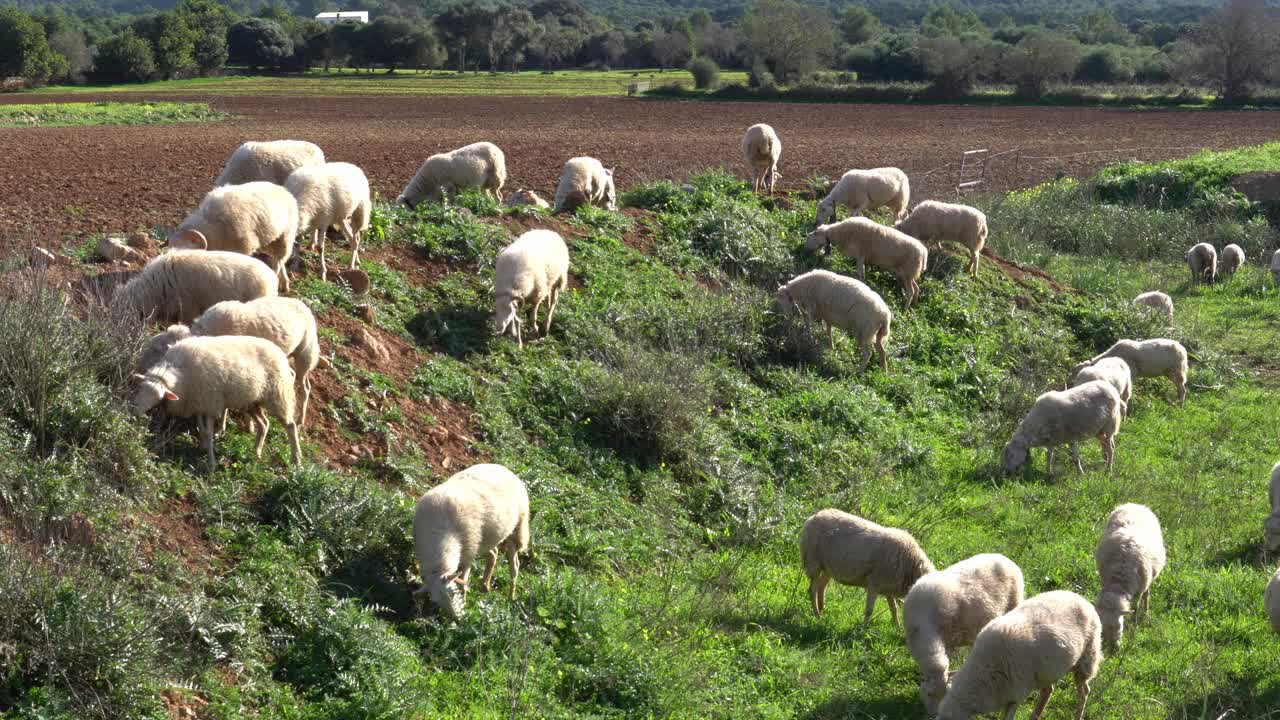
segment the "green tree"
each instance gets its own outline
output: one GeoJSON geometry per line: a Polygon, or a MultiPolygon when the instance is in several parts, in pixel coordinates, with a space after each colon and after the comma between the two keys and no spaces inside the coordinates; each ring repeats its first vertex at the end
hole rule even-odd
{"type": "Polygon", "coordinates": [[[576,28],[562,25],[552,17],[548,17],[541,22],[542,29],[537,38],[530,46],[530,50],[540,57],[546,69],[550,69],[560,63],[565,59],[574,55],[583,45],[585,39],[576,28]]]}
{"type": "Polygon", "coordinates": [[[493,17],[492,11],[471,2],[455,3],[434,17],[434,24],[441,38],[455,49],[457,55],[459,72],[466,71],[469,48],[484,45],[491,30],[493,17]]]}
{"type": "Polygon", "coordinates": [[[93,56],[83,32],[72,29],[62,29],[50,34],[48,40],[49,46],[52,51],[66,60],[67,66],[65,75],[68,80],[75,81],[82,79],[84,74],[92,68],[93,62],[93,56]]]}
{"type": "Polygon", "coordinates": [[[407,20],[384,16],[376,19],[361,30],[361,44],[364,48],[363,57],[370,64],[382,65],[388,73],[394,73],[399,66],[413,64],[415,57],[415,27],[407,20]]]}
{"type": "Polygon", "coordinates": [[[1076,78],[1082,82],[1101,83],[1120,83],[1132,81],[1135,76],[1135,67],[1130,58],[1119,51],[1117,46],[1099,46],[1086,53],[1080,61],[1075,72],[1076,78]]]}
{"type": "Polygon", "coordinates": [[[695,87],[699,89],[715,89],[719,83],[720,67],[711,59],[706,56],[695,58],[688,63],[687,68],[694,78],[695,87]]]}
{"type": "Polygon", "coordinates": [[[14,7],[0,7],[0,75],[24,77],[34,81],[45,81],[52,77],[61,77],[67,74],[68,64],[66,59],[54,53],[49,46],[43,27],[28,14],[14,7]]]}
{"type": "Polygon", "coordinates": [[[957,37],[970,34],[988,34],[989,30],[972,10],[960,10],[948,4],[933,6],[924,17],[921,23],[921,32],[928,37],[957,37]]]}
{"type": "Polygon", "coordinates": [[[840,19],[840,30],[845,42],[854,45],[868,42],[883,33],[883,27],[880,21],[872,12],[862,5],[849,5],[845,10],[840,19]]]}
{"type": "Polygon", "coordinates": [[[118,34],[99,44],[94,61],[95,72],[124,79],[141,81],[149,78],[155,71],[155,63],[151,46],[131,28],[126,28],[118,34]]]}
{"type": "Polygon", "coordinates": [[[523,53],[533,39],[541,32],[542,28],[527,9],[510,5],[501,5],[494,11],[490,30],[487,39],[486,47],[491,71],[497,71],[502,60],[523,53]]]}
{"type": "Polygon", "coordinates": [[[413,33],[410,62],[417,70],[441,68],[447,60],[447,53],[439,41],[431,27],[427,26],[418,26],[413,33]]]}
{"type": "Polygon", "coordinates": [[[960,97],[970,92],[980,77],[992,69],[998,53],[997,47],[979,36],[970,35],[965,37],[942,37],[922,38],[918,46],[919,56],[926,72],[932,80],[934,93],[940,97],[953,98],[960,97]]]}
{"type": "Polygon", "coordinates": [[[192,53],[195,64],[201,74],[205,75],[222,70],[228,58],[227,33],[230,26],[236,22],[236,16],[230,9],[216,0],[179,0],[174,9],[193,31],[194,36],[192,53]]]}
{"type": "Polygon", "coordinates": [[[1197,75],[1211,84],[1225,101],[1235,102],[1246,99],[1252,94],[1254,86],[1268,80],[1274,73],[1280,51],[1280,45],[1277,41],[1277,23],[1268,13],[1263,0],[1227,0],[1223,8],[1206,18],[1194,40],[1199,53],[1193,66],[1197,75]]]}
{"type": "Polygon", "coordinates": [[[829,61],[834,49],[835,33],[830,17],[823,10],[791,0],[757,0],[742,21],[740,27],[755,60],[767,63],[780,82],[785,82],[789,75],[804,76],[829,61]]]}
{"type": "Polygon", "coordinates": [[[1004,56],[1003,65],[1004,74],[1015,83],[1017,95],[1029,99],[1039,99],[1046,93],[1049,84],[1069,76],[1078,65],[1081,55],[1080,45],[1072,38],[1047,32],[1043,32],[1027,36],[1004,56]]]}
{"type": "Polygon", "coordinates": [[[1094,45],[1109,44],[1128,46],[1133,44],[1133,35],[1122,25],[1115,18],[1106,8],[1100,8],[1083,17],[1080,22],[1078,36],[1081,42],[1094,45]]]}
{"type": "Polygon", "coordinates": [[[175,12],[165,12],[142,20],[136,27],[137,32],[151,43],[156,69],[167,79],[171,79],[184,71],[195,67],[194,50],[196,34],[181,15],[175,12]]]}
{"type": "Polygon", "coordinates": [[[682,32],[676,31],[665,31],[654,34],[652,54],[662,70],[680,65],[688,61],[690,54],[690,38],[682,32]]]}
{"type": "Polygon", "coordinates": [[[231,61],[248,65],[252,68],[277,68],[292,56],[294,46],[291,38],[279,24],[273,21],[260,18],[248,18],[233,25],[228,32],[228,48],[231,61]]]}

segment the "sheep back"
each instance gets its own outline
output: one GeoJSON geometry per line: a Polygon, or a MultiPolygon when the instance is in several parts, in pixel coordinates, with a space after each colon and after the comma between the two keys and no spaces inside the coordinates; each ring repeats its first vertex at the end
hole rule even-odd
{"type": "Polygon", "coordinates": [[[778,289],[779,298],[785,312],[790,312],[794,306],[810,317],[820,320],[849,333],[861,342],[868,341],[880,333],[888,335],[892,319],[892,311],[880,295],[861,281],[821,269],[799,275],[778,289]]]}
{"type": "Polygon", "coordinates": [[[1179,342],[1168,339],[1153,339],[1143,341],[1121,340],[1112,345],[1109,349],[1091,359],[1087,364],[1095,364],[1101,360],[1110,357],[1116,357],[1124,360],[1128,365],[1132,374],[1141,377],[1155,377],[1168,375],[1172,373],[1179,374],[1185,378],[1188,367],[1188,356],[1185,347],[1179,342]]]}
{"type": "Polygon", "coordinates": [[[1174,308],[1172,298],[1165,293],[1157,291],[1149,291],[1141,294],[1134,299],[1134,303],[1152,308],[1164,315],[1169,322],[1173,322],[1174,316],[1174,308]]]}
{"type": "Polygon", "coordinates": [[[215,186],[242,184],[257,181],[264,181],[283,186],[291,173],[303,166],[323,164],[326,160],[323,151],[313,143],[295,140],[278,140],[265,142],[253,141],[245,142],[236,149],[216,181],[215,186]]]}
{"type": "Polygon", "coordinates": [[[1214,247],[1208,243],[1199,243],[1191,248],[1185,256],[1192,275],[1193,282],[1213,282],[1217,275],[1217,253],[1214,247]]]}
{"type": "Polygon", "coordinates": [[[214,304],[226,300],[248,301],[278,295],[278,276],[263,263],[249,256],[231,252],[170,250],[150,261],[139,274],[117,290],[112,303],[132,308],[142,316],[151,316],[159,322],[189,323],[214,304]]]}
{"type": "Polygon", "coordinates": [[[135,410],[146,412],[161,399],[145,392],[151,386],[166,388],[178,397],[164,400],[166,412],[174,417],[221,416],[225,410],[251,410],[259,406],[286,423],[293,423],[295,415],[294,374],[284,353],[273,343],[256,337],[225,336],[221,337],[192,337],[179,341],[169,348],[160,362],[149,370],[135,397],[135,410]],[[148,406],[148,400],[156,401],[148,406]]]}
{"type": "Polygon", "coordinates": [[[803,567],[810,580],[823,573],[843,584],[863,587],[878,594],[896,598],[904,597],[919,578],[934,571],[934,567],[921,547],[907,531],[881,526],[873,522],[836,509],[826,509],[812,515],[804,524],[800,542],[803,567]]]}
{"type": "Polygon", "coordinates": [[[890,206],[899,220],[903,218],[910,198],[910,189],[908,177],[900,168],[886,167],[866,170],[855,169],[846,172],[818,206],[817,219],[819,225],[828,222],[835,217],[836,208],[842,205],[854,212],[861,212],[884,206],[890,206]]]}
{"type": "Polygon", "coordinates": [[[1123,629],[1123,616],[1131,611],[1133,603],[1148,591],[1165,566],[1166,554],[1159,520],[1150,509],[1138,504],[1123,504],[1112,511],[1095,553],[1095,561],[1100,580],[1101,589],[1096,607],[1103,624],[1104,640],[1109,644],[1117,643],[1123,629]]]}
{"type": "Polygon", "coordinates": [[[298,230],[301,234],[315,230],[324,231],[331,226],[338,225],[350,219],[352,232],[359,233],[368,228],[371,202],[368,179],[363,170],[354,164],[342,162],[333,162],[300,168],[290,175],[284,185],[297,201],[299,215],[298,230]]]}
{"type": "Polygon", "coordinates": [[[1132,374],[1128,365],[1123,359],[1116,357],[1109,357],[1082,368],[1075,372],[1071,381],[1071,386],[1076,386],[1096,380],[1101,380],[1110,384],[1117,390],[1121,399],[1127,404],[1132,395],[1132,374]]]}
{"type": "Polygon", "coordinates": [[[263,250],[278,262],[286,260],[292,252],[293,241],[298,232],[299,218],[298,204],[291,193],[283,187],[269,182],[252,182],[244,184],[220,186],[206,194],[198,208],[183,221],[169,239],[170,246],[176,249],[200,249],[236,252],[249,255],[263,250]]]}
{"type": "Polygon", "coordinates": [[[1224,277],[1229,277],[1235,273],[1246,261],[1246,257],[1242,248],[1236,244],[1228,244],[1223,250],[1219,256],[1217,274],[1224,277]]]}
{"type": "Polygon", "coordinates": [[[523,234],[500,252],[496,259],[495,278],[495,317],[504,316],[513,301],[535,304],[548,295],[553,287],[562,289],[567,286],[569,261],[568,249],[561,236],[551,230],[535,229],[523,234]]]}
{"type": "Polygon", "coordinates": [[[497,146],[489,142],[478,142],[451,151],[430,156],[422,165],[398,198],[396,202],[413,207],[424,201],[439,201],[447,194],[465,189],[474,188],[490,191],[497,195],[505,183],[506,177],[505,156],[497,146]]]}
{"type": "Polygon", "coordinates": [[[243,335],[261,338],[272,342],[296,362],[295,369],[301,376],[318,367],[320,356],[315,317],[308,306],[300,300],[284,297],[267,297],[247,302],[225,301],[215,304],[193,321],[191,330],[195,335],[210,336],[243,335]]]}
{"type": "Polygon", "coordinates": [[[978,253],[984,245],[988,234],[986,215],[978,209],[962,205],[929,200],[920,203],[901,221],[894,226],[896,230],[923,241],[951,241],[959,243],[978,253]]]}

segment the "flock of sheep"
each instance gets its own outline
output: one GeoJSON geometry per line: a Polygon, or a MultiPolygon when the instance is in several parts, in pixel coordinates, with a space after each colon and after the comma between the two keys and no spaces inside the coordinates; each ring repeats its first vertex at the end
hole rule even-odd
{"type": "MultiPolygon", "coordinates": [[[[314,315],[302,301],[278,296],[290,288],[286,263],[300,234],[319,246],[321,278],[326,276],[325,234],[334,228],[351,244],[353,268],[372,210],[368,180],[357,165],[326,162],[321,148],[303,141],[246,142],[232,154],[215,187],[168,238],[170,249],[149,263],[111,299],[144,317],[172,324],[153,338],[141,356],[131,408],[140,415],[162,405],[171,416],[194,418],[211,467],[215,464],[213,442],[231,411],[246,412],[260,458],[271,415],[286,425],[296,463],[310,392],[310,375],[321,363],[314,315]]],[[[921,669],[920,696],[928,712],[947,720],[1000,710],[1010,719],[1021,701],[1039,689],[1038,719],[1057,679],[1073,672],[1079,696],[1079,720],[1104,648],[1118,645],[1126,616],[1148,607],[1151,584],[1165,567],[1165,552],[1159,521],[1147,507],[1128,503],[1113,510],[1095,553],[1101,588],[1095,604],[1064,590],[1025,599],[1022,571],[1004,555],[981,554],[938,572],[911,534],[830,508],[806,520],[799,545],[814,613],[822,614],[828,581],[865,587],[867,620],[878,595],[885,596],[895,623],[901,597],[906,643],[921,669]],[[949,657],[970,644],[973,648],[959,672],[949,672],[949,657]]],[[[972,207],[926,200],[909,212],[910,183],[897,167],[848,171],[817,206],[817,226],[804,242],[809,251],[837,249],[857,263],[858,280],[818,268],[779,286],[775,296],[784,314],[822,321],[834,348],[833,327],[853,335],[862,353],[861,374],[875,351],[884,373],[892,312],[884,299],[864,282],[867,263],[895,274],[908,310],[919,300],[928,251],[924,243],[956,242],[969,250],[968,272],[975,274],[987,234],[987,217],[972,207]],[[897,223],[889,228],[859,214],[887,206],[897,223]],[[840,205],[853,216],[836,222],[840,205]]],[[[470,567],[477,556],[488,555],[483,587],[490,590],[500,548],[509,559],[513,597],[521,554],[529,548],[529,499],[524,483],[503,466],[484,464],[469,467],[428,492],[417,503],[412,529],[422,582],[419,592],[455,617],[464,612],[470,567]]],[[[1011,473],[1028,464],[1031,448],[1046,447],[1050,475],[1054,448],[1067,443],[1079,471],[1078,442],[1098,438],[1109,471],[1120,425],[1127,412],[1134,377],[1168,377],[1185,402],[1188,352],[1175,340],[1125,340],[1071,369],[1069,388],[1039,395],[1003,450],[1003,468],[1011,473]]],[[[569,251],[562,237],[548,229],[526,231],[496,257],[493,332],[512,335],[522,347],[525,310],[535,332],[549,333],[554,312],[568,281],[569,251]]],[[[481,142],[428,158],[395,202],[407,206],[448,199],[463,189],[480,189],[501,202],[506,175],[504,153],[492,143],[481,142]]],[[[612,172],[592,157],[567,161],[553,203],[558,212],[586,205],[617,207],[612,172]]],[[[773,192],[782,143],[771,126],[760,124],[747,129],[742,150],[757,192],[773,192]]],[[[1213,247],[1202,243],[1186,255],[1194,278],[1210,281],[1244,263],[1236,245],[1225,248],[1220,265],[1213,247]]],[[[1272,514],[1265,524],[1267,549],[1280,552],[1280,467],[1277,462],[1270,484],[1272,514]]],[[[1266,588],[1265,608],[1280,633],[1280,576],[1279,571],[1266,588]]],[[[1172,299],[1154,291],[1135,298],[1173,321],[1172,299]]],[[[552,206],[529,190],[509,196],[507,205],[552,206]]],[[[1280,283],[1279,252],[1271,263],[1280,283]]]]}

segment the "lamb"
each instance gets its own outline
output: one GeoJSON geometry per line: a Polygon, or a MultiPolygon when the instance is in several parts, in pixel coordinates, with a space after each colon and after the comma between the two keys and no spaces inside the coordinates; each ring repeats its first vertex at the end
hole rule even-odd
{"type": "Polygon", "coordinates": [[[1246,263],[1246,257],[1244,251],[1238,244],[1230,244],[1225,247],[1220,255],[1217,270],[1217,274],[1225,279],[1229,278],[1241,267],[1246,263]]]}
{"type": "Polygon", "coordinates": [[[522,349],[523,343],[519,310],[521,305],[531,308],[530,319],[536,333],[538,310],[544,302],[549,302],[543,334],[549,334],[552,320],[561,292],[567,287],[569,260],[568,249],[560,235],[550,230],[538,229],[526,232],[500,252],[496,260],[494,331],[499,336],[506,334],[510,328],[522,349]]]}
{"type": "Polygon", "coordinates": [[[909,181],[905,173],[897,168],[887,167],[868,170],[851,170],[846,172],[817,207],[816,224],[823,225],[835,219],[837,206],[844,205],[853,215],[887,205],[894,213],[896,222],[904,218],[910,197],[909,181]]]}
{"type": "Polygon", "coordinates": [[[1025,598],[1023,574],[1014,562],[1001,554],[981,554],[920,578],[909,591],[903,604],[903,619],[907,646],[921,669],[920,695],[928,713],[934,715],[947,690],[949,658],[958,649],[972,645],[980,630],[990,621],[1014,609],[1025,598]]]}
{"type": "Polygon", "coordinates": [[[1094,607],[1077,594],[1067,591],[1052,591],[1028,599],[1008,613],[993,620],[978,633],[974,646],[939,707],[938,720],[967,720],[981,714],[1004,711],[1006,720],[1011,720],[1021,702],[1038,688],[1040,695],[1030,720],[1038,720],[1049,700],[1055,682],[1069,672],[1074,674],[1079,704],[1074,718],[1082,720],[1090,689],[1089,685],[1101,661],[1101,622],[1094,607]]]}
{"type": "Polygon", "coordinates": [[[511,208],[522,206],[530,206],[545,210],[549,210],[552,206],[534,191],[526,189],[521,189],[509,196],[505,202],[506,207],[511,208]]]}
{"type": "Polygon", "coordinates": [[[1210,243],[1199,243],[1191,248],[1186,255],[1186,260],[1190,269],[1193,284],[1198,282],[1211,283],[1216,280],[1217,272],[1217,254],[1215,248],[1210,243]]]}
{"type": "Polygon", "coordinates": [[[1070,386],[1077,386],[1093,380],[1104,380],[1113,386],[1119,394],[1125,406],[1124,412],[1127,416],[1127,406],[1132,396],[1132,381],[1131,372],[1128,365],[1123,359],[1116,357],[1102,359],[1096,364],[1087,366],[1074,373],[1070,381],[1070,386]]]}
{"type": "Polygon", "coordinates": [[[115,291],[111,304],[129,308],[141,315],[163,323],[177,322],[189,323],[214,304],[226,300],[249,301],[277,295],[278,277],[265,264],[248,256],[232,252],[171,250],[150,261],[137,276],[115,291]]]}
{"type": "Polygon", "coordinates": [[[1278,250],[1273,253],[1270,265],[1270,269],[1273,276],[1273,281],[1280,287],[1280,250],[1278,250]]]}
{"type": "Polygon", "coordinates": [[[283,186],[291,173],[301,167],[326,163],[324,153],[318,146],[310,142],[294,140],[280,140],[264,142],[250,141],[242,144],[235,150],[221,173],[215,182],[215,186],[243,184],[258,181],[264,181],[283,186]]]}
{"type": "Polygon", "coordinates": [[[1264,608],[1267,614],[1272,628],[1276,633],[1280,634],[1280,569],[1278,569],[1269,582],[1266,588],[1264,596],[1264,608]]]}
{"type": "Polygon", "coordinates": [[[1125,617],[1139,604],[1144,615],[1149,614],[1150,588],[1166,564],[1166,553],[1159,520],[1150,509],[1142,505],[1129,503],[1119,506],[1112,511],[1095,553],[1095,560],[1101,584],[1100,592],[1095,606],[1101,621],[1104,646],[1111,651],[1118,647],[1123,633],[1125,617]]]}
{"type": "Polygon", "coordinates": [[[605,168],[599,160],[589,157],[575,157],[565,163],[556,193],[554,204],[555,212],[572,212],[582,205],[590,205],[604,208],[612,211],[617,209],[615,189],[612,170],[605,168]]]}
{"type": "Polygon", "coordinates": [[[761,123],[748,128],[742,140],[742,148],[745,162],[753,176],[753,192],[760,193],[767,188],[769,195],[773,194],[777,177],[780,176],[777,170],[777,163],[781,153],[781,142],[773,128],[769,125],[761,123]]]}
{"type": "Polygon", "coordinates": [[[863,623],[869,622],[877,595],[885,596],[895,625],[898,625],[897,599],[906,596],[916,581],[936,569],[914,538],[905,530],[883,527],[873,522],[836,509],[824,509],[809,517],[804,524],[800,540],[801,559],[804,570],[809,579],[809,595],[815,616],[820,616],[825,606],[825,588],[832,578],[842,584],[864,587],[867,593],[863,623]]]}
{"type": "Polygon", "coordinates": [[[858,370],[859,374],[865,372],[870,360],[873,346],[878,355],[882,372],[888,372],[885,343],[889,336],[893,314],[881,296],[862,282],[824,270],[814,270],[796,277],[776,290],[776,297],[784,315],[789,316],[798,311],[809,325],[815,317],[826,327],[830,345],[834,349],[833,327],[838,327],[847,332],[857,341],[862,353],[862,360],[858,370]]]}
{"type": "Polygon", "coordinates": [[[1174,311],[1172,298],[1165,293],[1157,291],[1150,291],[1138,295],[1134,300],[1134,304],[1145,306],[1152,308],[1166,317],[1168,322],[1172,324],[1174,317],[1174,311]]]}
{"type": "Polygon", "coordinates": [[[210,472],[217,466],[213,448],[214,424],[227,410],[242,410],[251,413],[253,430],[257,433],[256,454],[260,459],[269,426],[268,412],[284,422],[291,443],[293,463],[300,464],[300,450],[296,420],[294,373],[285,354],[275,344],[260,338],[240,336],[219,337],[191,337],[175,343],[165,354],[161,361],[144,374],[134,376],[139,383],[130,401],[131,410],[140,417],[161,404],[172,417],[198,417],[201,438],[207,450],[210,472]]]}
{"type": "Polygon", "coordinates": [[[208,193],[198,206],[167,239],[170,247],[177,249],[226,251],[252,255],[261,251],[273,260],[281,281],[280,287],[287,293],[290,287],[285,261],[291,256],[299,225],[299,208],[293,195],[283,187],[269,182],[253,182],[245,184],[218,187],[208,193]]]}
{"type": "Polygon", "coordinates": [[[987,219],[984,213],[972,207],[929,200],[918,204],[907,217],[896,224],[894,229],[925,242],[951,241],[967,247],[971,253],[967,269],[972,276],[977,275],[980,254],[988,235],[987,219]]]}
{"type": "Polygon", "coordinates": [[[1270,514],[1264,522],[1265,540],[1265,552],[1274,553],[1280,552],[1280,461],[1273,466],[1270,474],[1269,493],[1270,514]]]}
{"type": "Polygon", "coordinates": [[[506,551],[512,575],[509,597],[514,600],[519,569],[519,554],[528,552],[530,539],[528,494],[525,484],[507,468],[496,464],[477,464],[457,473],[422,496],[416,505],[413,523],[413,538],[423,584],[414,594],[427,593],[431,601],[457,619],[463,614],[471,564],[480,555],[488,555],[488,562],[483,578],[483,591],[490,592],[500,546],[506,551]]]}
{"type": "Polygon", "coordinates": [[[1093,437],[1099,438],[1108,473],[1113,467],[1115,441],[1125,409],[1124,402],[1111,384],[1103,380],[1095,380],[1061,391],[1049,391],[1039,396],[1004,448],[1003,463],[1006,473],[1013,473],[1030,461],[1030,448],[1047,447],[1047,474],[1052,476],[1052,464],[1055,447],[1065,443],[1070,444],[1072,458],[1078,471],[1084,473],[1078,450],[1079,441],[1093,437]]]}
{"type": "Polygon", "coordinates": [[[425,161],[395,202],[411,209],[424,201],[439,202],[446,198],[452,198],[459,191],[470,188],[478,188],[493,196],[498,202],[502,201],[501,190],[507,175],[504,154],[495,144],[487,142],[477,142],[449,152],[433,155],[425,161]]]}
{"type": "Polygon", "coordinates": [[[919,280],[928,262],[928,251],[920,241],[904,233],[863,217],[854,217],[836,223],[821,225],[807,236],[805,247],[809,250],[828,249],[834,244],[846,256],[857,261],[859,279],[865,281],[865,264],[870,263],[894,273],[900,283],[908,310],[920,298],[919,280]]]}
{"type": "Polygon", "coordinates": [[[1168,339],[1156,339],[1137,341],[1125,339],[1117,342],[1104,352],[1087,361],[1080,363],[1071,369],[1072,377],[1086,366],[1096,363],[1108,357],[1118,357],[1127,363],[1134,377],[1168,377],[1177,389],[1179,406],[1185,402],[1188,368],[1188,355],[1186,349],[1179,342],[1168,339]]]}
{"type": "Polygon", "coordinates": [[[371,208],[369,184],[365,173],[354,164],[338,162],[299,168],[286,181],[285,187],[296,199],[299,213],[298,232],[312,234],[311,246],[319,245],[322,281],[327,279],[327,263],[325,251],[326,234],[329,227],[337,227],[352,246],[350,269],[358,268],[361,234],[369,227],[371,208]]]}

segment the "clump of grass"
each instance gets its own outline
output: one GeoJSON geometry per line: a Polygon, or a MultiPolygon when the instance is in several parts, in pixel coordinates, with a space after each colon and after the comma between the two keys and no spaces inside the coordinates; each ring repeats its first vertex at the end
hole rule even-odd
{"type": "Polygon", "coordinates": [[[225,119],[230,116],[213,109],[206,103],[178,102],[144,102],[138,103],[96,102],[84,103],[12,104],[0,106],[0,128],[112,125],[132,125],[189,122],[211,122],[225,119]]]}

